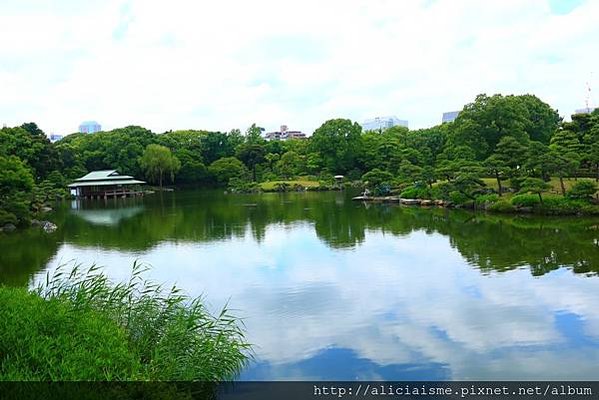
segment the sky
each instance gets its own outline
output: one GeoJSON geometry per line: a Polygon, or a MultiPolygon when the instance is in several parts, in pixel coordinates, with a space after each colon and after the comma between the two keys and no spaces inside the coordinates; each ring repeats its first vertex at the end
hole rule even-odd
{"type": "Polygon", "coordinates": [[[129,125],[140,125],[157,132],[180,129],[243,130],[253,123],[273,131],[282,124],[309,134],[330,118],[348,118],[358,122],[378,116],[392,115],[408,120],[412,130],[440,124],[442,112],[459,110],[479,93],[535,94],[567,117],[576,109],[585,107],[587,81],[591,87],[591,105],[599,105],[599,2],[595,0],[413,0],[317,0],[291,1],[269,0],[238,1],[70,0],[1,0],[0,5],[0,124],[12,126],[33,120],[47,133],[67,134],[75,131],[82,120],[96,120],[107,130],[129,125]]]}

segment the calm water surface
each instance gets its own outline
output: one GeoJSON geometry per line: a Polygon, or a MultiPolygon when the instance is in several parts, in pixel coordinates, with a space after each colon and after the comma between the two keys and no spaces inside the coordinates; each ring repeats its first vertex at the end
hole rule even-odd
{"type": "Polygon", "coordinates": [[[241,379],[390,379],[599,379],[599,221],[595,219],[571,219],[503,217],[465,212],[353,203],[347,193],[318,193],[243,195],[224,195],[219,192],[179,192],[140,198],[66,204],[50,216],[60,228],[50,236],[36,229],[0,237],[0,283],[27,286],[60,264],[73,260],[86,264],[99,263],[114,280],[127,279],[135,259],[151,264],[150,279],[179,285],[192,295],[205,295],[214,311],[228,302],[245,321],[249,341],[255,345],[255,361],[242,372],[241,379]]]}

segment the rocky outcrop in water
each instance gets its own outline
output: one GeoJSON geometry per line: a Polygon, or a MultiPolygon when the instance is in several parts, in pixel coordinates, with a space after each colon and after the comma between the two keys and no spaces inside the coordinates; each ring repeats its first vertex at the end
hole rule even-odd
{"type": "Polygon", "coordinates": [[[15,225],[11,223],[6,223],[2,228],[1,226],[0,231],[8,233],[12,232],[17,229],[15,225]]]}
{"type": "Polygon", "coordinates": [[[42,221],[41,224],[41,228],[47,233],[52,233],[56,231],[58,227],[53,223],[49,221],[42,221]]]}

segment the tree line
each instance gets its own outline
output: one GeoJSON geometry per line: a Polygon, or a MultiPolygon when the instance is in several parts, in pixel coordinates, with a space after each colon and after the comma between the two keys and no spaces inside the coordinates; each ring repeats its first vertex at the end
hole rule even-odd
{"type": "MultiPolygon", "coordinates": [[[[480,95],[464,107],[455,121],[420,130],[395,127],[380,131],[364,132],[359,124],[347,119],[334,119],[324,122],[309,138],[281,141],[265,141],[262,136],[262,129],[254,124],[243,133],[236,129],[229,132],[194,130],[167,131],[158,135],[140,126],[131,126],[93,134],[72,134],[53,144],[34,122],[0,130],[0,223],[25,221],[46,202],[65,195],[67,183],[94,170],[115,169],[159,185],[229,186],[254,189],[256,182],[307,176],[317,180],[325,180],[340,174],[353,181],[360,181],[380,195],[395,189],[415,197],[450,198],[456,201],[474,200],[479,195],[494,192],[499,198],[507,192],[524,191],[538,194],[540,201],[551,177],[559,179],[562,194],[566,194],[565,178],[591,177],[599,180],[599,112],[573,115],[571,121],[563,121],[556,110],[533,95],[480,95]],[[494,178],[496,188],[490,189],[482,178],[494,178]]],[[[581,181],[581,196],[588,198],[594,187],[589,181],[581,181]]]]}

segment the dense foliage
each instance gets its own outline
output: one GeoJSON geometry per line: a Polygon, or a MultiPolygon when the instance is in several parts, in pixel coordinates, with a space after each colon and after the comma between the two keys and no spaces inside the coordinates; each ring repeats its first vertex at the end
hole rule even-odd
{"type": "Polygon", "coordinates": [[[129,380],[176,381],[191,380],[216,381],[234,377],[247,360],[249,348],[236,319],[225,309],[216,317],[208,312],[200,299],[190,299],[174,288],[169,291],[142,279],[143,269],[136,265],[129,282],[113,285],[94,266],[83,272],[76,267],[69,272],[60,269],[32,293],[23,288],[0,287],[0,374],[0,380],[62,381],[67,380],[129,380]]]}
{"type": "MultiPolygon", "coordinates": [[[[255,189],[255,182],[302,179],[308,176],[323,181],[340,174],[353,181],[363,179],[376,193],[384,193],[390,188],[400,192],[411,189],[423,196],[458,201],[469,201],[493,191],[500,196],[520,191],[525,178],[536,178],[547,182],[553,177],[559,181],[558,191],[565,197],[568,188],[567,179],[583,177],[599,179],[599,112],[573,115],[570,122],[561,121],[557,111],[533,95],[509,96],[481,94],[465,107],[454,122],[412,131],[399,126],[380,131],[363,132],[361,126],[347,119],[332,119],[323,124],[306,140],[266,141],[261,136],[262,129],[253,124],[243,135],[238,129],[227,132],[212,132],[197,130],[169,131],[159,135],[136,125],[94,134],[71,134],[53,145],[33,122],[0,130],[0,155],[5,163],[15,164],[10,170],[26,168],[34,181],[34,186],[14,186],[2,178],[0,223],[26,220],[29,212],[44,202],[61,195],[66,183],[92,170],[112,169],[157,183],[177,184],[199,186],[216,185],[255,189]],[[480,178],[492,178],[496,184],[492,185],[480,178]],[[34,190],[42,185],[45,190],[34,190]],[[41,199],[35,194],[44,193],[41,199]]],[[[583,195],[573,194],[566,197],[591,201],[587,188],[583,195]]]]}

